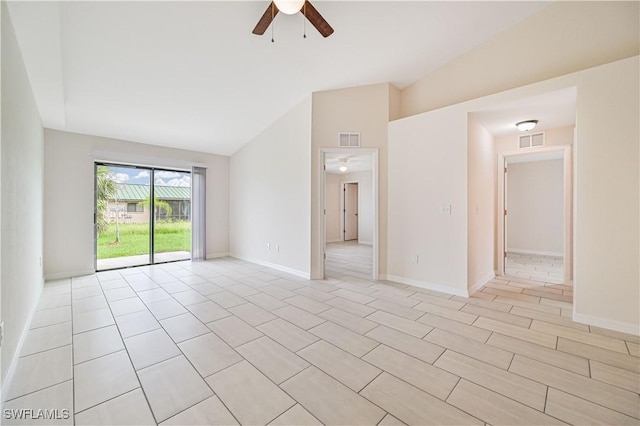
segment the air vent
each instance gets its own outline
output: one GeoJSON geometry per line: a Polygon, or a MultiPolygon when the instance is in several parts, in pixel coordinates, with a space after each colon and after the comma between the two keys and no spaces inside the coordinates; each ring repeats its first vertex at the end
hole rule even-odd
{"type": "Polygon", "coordinates": [[[544,146],[544,133],[536,133],[532,134],[523,135],[519,136],[519,148],[526,148],[539,147],[544,146]]]}
{"type": "Polygon", "coordinates": [[[339,146],[346,148],[356,148],[360,147],[360,133],[339,133],[339,146]]]}

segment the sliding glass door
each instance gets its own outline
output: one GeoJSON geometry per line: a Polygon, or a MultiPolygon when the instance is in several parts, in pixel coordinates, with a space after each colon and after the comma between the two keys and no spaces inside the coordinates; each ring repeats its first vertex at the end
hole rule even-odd
{"type": "Polygon", "coordinates": [[[95,211],[96,271],[190,259],[191,243],[191,172],[102,163],[95,163],[95,211]]]}

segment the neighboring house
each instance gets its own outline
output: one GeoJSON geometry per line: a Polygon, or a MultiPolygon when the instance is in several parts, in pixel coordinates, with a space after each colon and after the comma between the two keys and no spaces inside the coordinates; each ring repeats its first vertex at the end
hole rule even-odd
{"type": "MultiPolygon", "coordinates": [[[[116,197],[108,202],[107,212],[109,222],[116,222],[116,214],[119,214],[119,220],[123,223],[149,223],[149,206],[143,203],[149,198],[149,186],[140,184],[116,184],[116,197]]],[[[171,214],[168,216],[166,211],[162,209],[158,210],[158,219],[163,220],[190,220],[191,191],[191,187],[167,186],[155,185],[155,198],[161,201],[167,202],[171,207],[171,214]]]]}

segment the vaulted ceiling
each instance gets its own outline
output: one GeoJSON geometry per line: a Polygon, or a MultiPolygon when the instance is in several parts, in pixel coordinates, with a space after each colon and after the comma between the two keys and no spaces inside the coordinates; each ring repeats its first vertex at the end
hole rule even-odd
{"type": "Polygon", "coordinates": [[[225,155],[230,155],[307,96],[316,91],[384,82],[403,88],[543,8],[547,2],[327,1],[317,0],[313,3],[336,31],[324,40],[310,24],[306,24],[307,38],[303,38],[304,20],[302,15],[277,15],[272,32],[276,41],[271,43],[271,27],[263,37],[251,34],[252,29],[268,5],[269,1],[141,1],[137,2],[115,1],[9,2],[9,8],[44,127],[225,155]]]}

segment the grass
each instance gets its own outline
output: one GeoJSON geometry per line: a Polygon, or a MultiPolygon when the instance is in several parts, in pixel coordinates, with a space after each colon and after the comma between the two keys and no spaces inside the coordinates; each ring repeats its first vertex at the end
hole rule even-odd
{"type": "MultiPolygon", "coordinates": [[[[149,223],[141,223],[139,224],[120,224],[120,244],[114,244],[116,237],[116,229],[115,224],[109,224],[107,231],[100,234],[98,238],[98,259],[104,259],[145,254],[149,253],[149,223]]],[[[191,225],[189,221],[180,221],[176,222],[157,222],[155,228],[155,252],[158,253],[178,251],[190,251],[191,243],[191,225]]]]}

